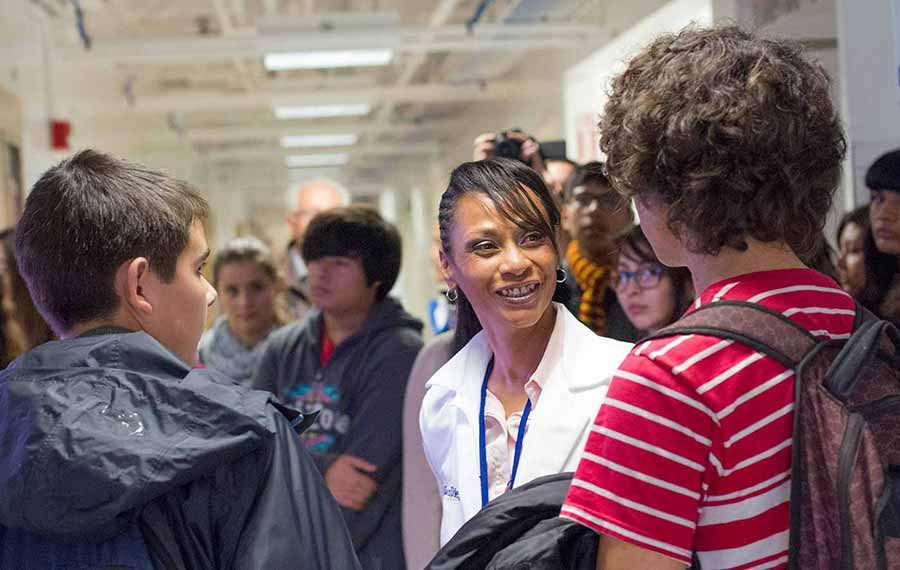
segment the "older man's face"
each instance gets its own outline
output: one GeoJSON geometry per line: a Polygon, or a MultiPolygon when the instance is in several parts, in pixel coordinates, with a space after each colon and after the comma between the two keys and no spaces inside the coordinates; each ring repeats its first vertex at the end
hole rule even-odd
{"type": "Polygon", "coordinates": [[[576,169],[575,165],[561,160],[546,160],[545,180],[560,205],[562,202],[562,194],[566,182],[576,169]]]}
{"type": "Polygon", "coordinates": [[[310,222],[317,214],[330,209],[344,205],[340,193],[333,186],[323,183],[313,183],[302,188],[298,193],[295,209],[289,213],[287,220],[291,233],[292,238],[298,247],[302,246],[303,237],[310,222]]]}

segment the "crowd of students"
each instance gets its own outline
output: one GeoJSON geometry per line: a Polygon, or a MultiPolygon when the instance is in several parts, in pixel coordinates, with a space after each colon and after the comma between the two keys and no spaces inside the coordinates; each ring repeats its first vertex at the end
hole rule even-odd
{"type": "MultiPolygon", "coordinates": [[[[322,180],[298,187],[288,219],[292,237],[281,263],[257,237],[238,237],[212,255],[211,285],[205,281],[207,204],[191,185],[105,154],[85,150],[48,171],[31,190],[17,228],[4,233],[3,312],[4,371],[0,380],[0,537],[0,567],[35,568],[136,561],[135,568],[423,568],[472,568],[472,528],[496,523],[487,507],[512,490],[560,473],[574,472],[565,502],[556,507],[564,522],[591,533],[591,567],[704,568],[787,567],[794,391],[790,368],[749,346],[703,334],[666,332],[684,316],[721,301],[756,304],[791,320],[820,341],[848,338],[855,326],[856,303],[900,327],[900,150],[886,152],[866,172],[871,203],[844,215],[837,230],[835,258],[822,236],[847,146],[825,73],[793,44],[764,39],[728,26],[663,35],[637,54],[613,83],[599,128],[605,164],[545,160],[535,139],[517,130],[501,134],[517,151],[501,157],[496,132],[477,137],[473,159],[452,171],[437,214],[436,262],[446,297],[436,337],[423,345],[423,324],[390,295],[401,268],[401,237],[374,209],[352,205],[342,187],[322,180]],[[222,313],[204,333],[206,310],[218,297],[222,313]]],[[[537,569],[555,567],[527,549],[537,569]]]]}

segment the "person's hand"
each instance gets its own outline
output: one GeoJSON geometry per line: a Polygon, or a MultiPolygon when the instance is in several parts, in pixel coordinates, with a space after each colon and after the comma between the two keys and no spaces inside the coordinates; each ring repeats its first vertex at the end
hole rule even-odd
{"type": "MultiPolygon", "coordinates": [[[[539,173],[543,175],[545,171],[545,167],[538,142],[528,134],[520,131],[508,131],[505,133],[507,138],[517,140],[521,142],[521,149],[519,159],[526,164],[539,173]]],[[[495,156],[496,141],[497,133],[484,133],[475,138],[473,145],[473,160],[477,161],[489,159],[495,156]]]]}
{"type": "Polygon", "coordinates": [[[350,455],[340,455],[326,471],[325,478],[326,484],[340,506],[356,511],[362,511],[366,506],[370,497],[377,489],[377,483],[366,473],[373,473],[377,470],[376,466],[358,457],[350,455]]]}
{"type": "Polygon", "coordinates": [[[484,133],[475,138],[473,145],[473,160],[476,161],[485,160],[493,157],[494,155],[496,133],[484,133]]]}
{"type": "Polygon", "coordinates": [[[520,160],[539,173],[543,173],[545,169],[543,159],[538,142],[532,137],[526,133],[511,131],[507,133],[507,138],[518,140],[522,142],[520,156],[520,160]]]}

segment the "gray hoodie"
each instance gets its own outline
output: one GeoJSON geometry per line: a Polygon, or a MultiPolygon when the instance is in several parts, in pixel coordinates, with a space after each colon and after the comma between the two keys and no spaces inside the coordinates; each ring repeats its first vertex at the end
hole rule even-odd
{"type": "Polygon", "coordinates": [[[397,301],[389,297],[373,305],[360,331],[338,344],[326,365],[320,364],[323,315],[315,308],[304,322],[286,326],[272,334],[254,376],[253,387],[272,391],[284,403],[305,412],[320,411],[318,419],[301,438],[324,474],[338,455],[347,454],[363,458],[378,467],[373,476],[380,487],[363,512],[342,510],[364,570],[401,570],[405,567],[401,534],[402,412],[405,387],[415,358],[422,345],[421,333],[422,323],[404,311],[397,301]]]}

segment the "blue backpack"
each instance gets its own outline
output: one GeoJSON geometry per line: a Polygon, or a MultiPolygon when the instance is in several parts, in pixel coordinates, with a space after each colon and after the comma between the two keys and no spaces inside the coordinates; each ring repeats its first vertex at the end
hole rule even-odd
{"type": "Polygon", "coordinates": [[[150,558],[149,552],[140,530],[135,523],[122,533],[104,542],[68,544],[53,542],[36,534],[20,529],[10,529],[0,526],[0,568],[22,570],[155,570],[150,558]]]}

